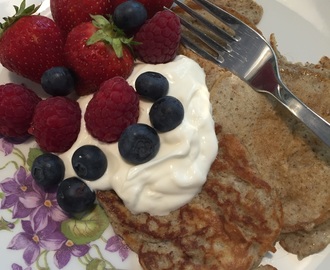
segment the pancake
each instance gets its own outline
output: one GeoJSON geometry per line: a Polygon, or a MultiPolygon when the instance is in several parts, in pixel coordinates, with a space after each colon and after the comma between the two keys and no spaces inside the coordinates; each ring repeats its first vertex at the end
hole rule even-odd
{"type": "MultiPolygon", "coordinates": [[[[133,215],[124,205],[114,191],[98,191],[97,195],[99,203],[105,210],[116,233],[121,236],[132,250],[138,254],[143,269],[252,269],[258,266],[265,253],[269,251],[275,251],[274,245],[281,231],[282,223],[282,210],[281,205],[276,194],[266,182],[260,178],[255,165],[248,160],[248,152],[235,135],[223,133],[222,123],[216,122],[216,130],[220,149],[208,175],[207,180],[201,191],[191,202],[166,216],[152,216],[146,213],[133,215]]],[[[219,68],[194,55],[204,68],[208,77],[207,83],[210,90],[217,81],[219,68]]],[[[191,52],[181,47],[181,53],[190,56],[191,52]]],[[[252,1],[247,1],[247,9],[251,11],[251,3],[256,4],[252,1]]],[[[273,269],[268,266],[260,269],[273,269]]]]}
{"type": "MultiPolygon", "coordinates": [[[[213,105],[215,121],[221,124],[225,133],[235,134],[246,148],[249,154],[249,158],[256,166],[263,179],[269,183],[278,193],[282,201],[284,213],[284,233],[298,230],[308,230],[325,221],[329,218],[329,203],[330,197],[329,192],[330,184],[327,180],[330,170],[330,150],[316,136],[276,101],[265,95],[256,92],[230,72],[223,72],[211,89],[211,101],[213,105]]],[[[329,113],[330,97],[327,93],[329,86],[329,76],[326,70],[310,64],[306,66],[300,65],[293,65],[281,58],[280,64],[283,79],[294,92],[312,108],[329,120],[329,113]]]]}
{"type": "Polygon", "coordinates": [[[166,216],[151,216],[146,213],[134,215],[126,208],[118,196],[112,191],[98,191],[97,197],[101,205],[105,210],[115,232],[122,237],[131,249],[138,254],[140,263],[144,269],[252,269],[257,266],[264,255],[268,251],[275,251],[274,244],[281,230],[282,218],[281,205],[275,194],[267,183],[258,177],[253,165],[249,163],[245,149],[235,136],[228,134],[223,134],[221,127],[217,125],[217,134],[219,142],[219,153],[209,172],[208,179],[201,192],[191,202],[166,216]]]}
{"type": "Polygon", "coordinates": [[[309,231],[298,231],[291,233],[285,233],[281,235],[280,240],[280,245],[286,250],[291,253],[297,254],[298,259],[302,259],[312,254],[317,253],[321,251],[329,244],[330,240],[330,218],[327,221],[315,227],[309,231]]]}
{"type": "MultiPolygon", "coordinates": [[[[144,269],[252,269],[256,267],[267,250],[274,251],[274,243],[281,231],[280,244],[289,251],[298,254],[301,258],[324,248],[329,243],[321,239],[321,233],[330,229],[329,220],[329,183],[326,178],[330,171],[330,150],[317,137],[276,101],[269,96],[256,92],[232,73],[199,57],[182,46],[181,53],[197,61],[205,70],[207,84],[211,94],[211,99],[219,144],[219,152],[201,192],[188,204],[164,217],[152,216],[145,214],[132,215],[113,191],[101,191],[97,194],[99,202],[104,208],[114,229],[139,256],[140,262],[144,269]],[[251,210],[251,204],[259,209],[251,210]],[[320,245],[312,245],[316,240],[320,245]],[[307,244],[310,248],[303,249],[307,244]]],[[[330,96],[326,94],[329,88],[330,68],[330,60],[326,56],[317,64],[290,63],[277,51],[275,37],[271,36],[272,44],[278,55],[280,68],[283,80],[291,90],[309,106],[326,119],[330,121],[330,96]]],[[[251,25],[258,22],[262,13],[254,1],[214,1],[251,25]],[[245,16],[253,17],[248,20],[245,16]]],[[[260,269],[274,269],[270,266],[264,266],[260,269]]]]}
{"type": "MultiPolygon", "coordinates": [[[[257,164],[258,170],[262,176],[280,195],[284,210],[284,222],[283,235],[280,242],[287,251],[298,254],[300,258],[318,252],[329,244],[326,238],[317,240],[316,235],[320,236],[319,227],[323,232],[327,225],[317,226],[329,220],[329,185],[327,181],[327,176],[329,172],[329,148],[321,142],[306,128],[285,109],[275,101],[266,96],[256,93],[228,71],[227,75],[221,73],[222,69],[211,64],[206,61],[195,58],[205,69],[208,76],[209,88],[215,97],[218,91],[222,91],[219,103],[216,98],[211,98],[217,115],[219,114],[219,121],[223,123],[224,129],[240,137],[242,143],[247,146],[251,159],[257,164]],[[237,87],[246,90],[242,93],[220,90],[226,88],[231,89],[233,82],[237,87]],[[302,234],[305,241],[300,241],[302,234]],[[216,79],[223,82],[217,84],[216,79]],[[233,98],[230,104],[226,103],[233,98]],[[287,232],[293,232],[292,236],[287,232]],[[302,254],[299,250],[305,250],[302,254]],[[220,72],[221,76],[215,75],[220,72]],[[290,243],[291,239],[295,243],[290,243]],[[303,244],[299,245],[299,241],[303,244]]],[[[278,55],[281,74],[284,81],[293,92],[320,115],[329,120],[329,97],[327,93],[329,86],[330,59],[324,56],[317,65],[313,64],[289,63],[276,49],[276,42],[274,36],[271,36],[272,45],[278,55]]],[[[186,50],[190,57],[194,59],[194,55],[186,50]]]]}
{"type": "MultiPolygon", "coordinates": [[[[283,234],[290,236],[289,232],[297,232],[306,236],[310,230],[312,236],[317,232],[320,224],[328,221],[329,217],[330,184],[327,179],[330,172],[330,149],[286,109],[271,97],[256,92],[234,75],[204,60],[201,60],[188,50],[183,52],[198,62],[206,71],[216,122],[220,123],[226,133],[235,134],[250,154],[249,159],[255,163],[262,178],[270,184],[272,188],[276,190],[280,197],[283,206],[284,216],[283,234]]],[[[328,92],[330,88],[330,59],[325,56],[317,64],[305,63],[290,63],[277,49],[275,37],[273,34],[270,38],[272,46],[278,56],[281,75],[284,82],[298,97],[317,113],[330,122],[330,114],[329,110],[330,98],[328,92]]],[[[320,245],[314,251],[310,248],[311,253],[319,252],[320,245]]],[[[323,247],[327,246],[327,241],[322,239],[323,247]]],[[[286,244],[286,250],[290,246],[295,246],[286,244]]],[[[311,248],[316,246],[310,243],[311,248]]],[[[285,243],[283,237],[281,243],[285,243]]]]}

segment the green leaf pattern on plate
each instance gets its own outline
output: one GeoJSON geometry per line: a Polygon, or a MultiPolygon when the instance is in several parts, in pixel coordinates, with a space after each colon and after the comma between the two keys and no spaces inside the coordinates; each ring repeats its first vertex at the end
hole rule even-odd
{"type": "Polygon", "coordinates": [[[86,244],[92,241],[99,239],[102,235],[107,227],[109,226],[109,222],[107,217],[104,212],[98,204],[93,211],[84,216],[80,219],[68,219],[62,222],[61,227],[62,232],[67,238],[71,239],[74,243],[79,245],[86,244]]]}
{"type": "Polygon", "coordinates": [[[102,208],[98,205],[88,214],[79,219],[68,218],[58,206],[56,199],[56,193],[47,193],[35,184],[30,172],[34,159],[44,152],[35,147],[26,148],[33,143],[12,142],[0,136],[0,172],[3,172],[0,181],[0,231],[13,234],[10,242],[5,244],[10,250],[21,250],[25,264],[21,265],[14,261],[11,266],[12,269],[46,270],[51,269],[69,269],[70,262],[75,261],[80,265],[79,269],[94,270],[105,269],[116,269],[108,259],[118,255],[124,262],[128,257],[130,253],[128,248],[119,237],[113,234],[109,236],[109,231],[112,232],[109,226],[109,221],[102,208]]]}

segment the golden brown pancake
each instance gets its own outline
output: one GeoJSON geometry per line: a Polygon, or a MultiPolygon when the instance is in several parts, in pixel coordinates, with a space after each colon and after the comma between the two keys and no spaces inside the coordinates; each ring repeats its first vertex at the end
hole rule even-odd
{"type": "Polygon", "coordinates": [[[329,244],[330,240],[330,218],[327,221],[317,226],[310,231],[298,231],[291,233],[286,233],[281,235],[280,239],[280,243],[283,248],[289,252],[297,254],[299,260],[303,258],[321,251],[329,244]]]}
{"type": "MultiPolygon", "coordinates": [[[[273,250],[273,244],[281,228],[281,207],[278,203],[277,195],[283,208],[283,227],[280,244],[289,251],[298,254],[300,258],[319,251],[329,243],[320,234],[330,232],[329,190],[330,182],[326,179],[330,172],[330,150],[317,137],[276,101],[270,97],[256,92],[231,73],[197,56],[186,48],[180,48],[182,53],[194,59],[204,68],[211,97],[219,142],[219,154],[209,173],[208,179],[200,194],[190,203],[165,217],[157,217],[146,214],[132,215],[113,191],[98,192],[98,199],[106,211],[115,230],[139,256],[141,264],[145,269],[251,269],[257,266],[264,253],[268,250],[273,250]],[[250,210],[251,202],[261,209],[256,212],[250,210]]],[[[330,88],[330,60],[326,56],[317,65],[289,63],[277,50],[282,78],[291,90],[309,106],[330,122],[330,96],[327,92],[330,88]]],[[[232,12],[251,25],[259,21],[262,11],[254,1],[234,1],[212,0],[232,12]]],[[[276,41],[272,36],[272,45],[276,50],[276,41]]],[[[273,269],[270,265],[262,269],[273,269]]]]}
{"type": "Polygon", "coordinates": [[[217,125],[217,131],[220,151],[208,175],[208,179],[201,192],[188,204],[166,216],[151,216],[145,213],[134,215],[125,207],[119,197],[112,191],[101,191],[97,193],[98,200],[108,215],[115,232],[121,236],[133,251],[138,254],[140,263],[144,269],[209,269],[251,269],[257,266],[264,255],[268,251],[275,251],[274,244],[281,230],[282,218],[281,206],[276,196],[266,182],[259,178],[253,167],[248,161],[246,150],[233,134],[222,134],[221,127],[217,125]]]}
{"type": "MultiPolygon", "coordinates": [[[[326,180],[330,172],[330,148],[325,145],[309,130],[276,101],[268,96],[255,92],[237,77],[203,60],[195,58],[206,71],[208,84],[210,90],[215,116],[226,132],[236,134],[247,148],[251,159],[257,164],[257,168],[263,177],[278,193],[283,204],[284,212],[284,232],[292,232],[302,230],[308,231],[318,224],[325,222],[329,219],[330,182],[326,180]]],[[[328,93],[330,88],[330,61],[329,57],[323,57],[318,64],[289,63],[276,49],[276,42],[274,36],[271,36],[271,43],[277,54],[282,78],[289,88],[304,102],[324,118],[330,121],[330,97],[328,93]]],[[[187,50],[186,53],[192,58],[196,57],[187,50]]]]}
{"type": "MultiPolygon", "coordinates": [[[[328,147],[318,140],[318,138],[283,107],[278,103],[267,96],[256,92],[235,76],[229,72],[223,72],[218,78],[217,82],[211,89],[211,96],[216,122],[221,123],[225,133],[235,134],[246,147],[249,154],[249,159],[255,164],[263,179],[269,183],[278,193],[282,201],[284,212],[284,231],[289,232],[303,229],[307,230],[329,218],[330,183],[327,179],[330,172],[330,152],[328,147]]],[[[330,86],[328,74],[310,65],[307,68],[301,65],[293,65],[281,59],[281,68],[284,81],[288,82],[288,86],[312,108],[329,120],[328,109],[330,105],[330,96],[326,94],[330,86]]]]}
{"type": "MultiPolygon", "coordinates": [[[[132,250],[138,254],[140,263],[144,269],[217,269],[252,269],[258,266],[265,253],[269,251],[275,251],[274,244],[278,238],[282,225],[282,208],[277,196],[266,182],[261,179],[253,164],[248,159],[248,153],[235,135],[223,133],[221,125],[217,123],[216,129],[219,142],[219,153],[209,173],[207,181],[202,190],[190,203],[166,216],[151,216],[146,213],[134,215],[125,207],[119,197],[112,191],[101,191],[97,194],[99,202],[103,206],[116,233],[122,237],[132,250]]],[[[211,76],[220,69],[205,62],[205,72],[211,76]]],[[[217,75],[207,80],[209,88],[217,79],[217,75]]],[[[259,269],[271,269],[269,265],[259,269]]],[[[249,1],[249,11],[251,6],[254,1],[249,1]]],[[[201,62],[205,60],[198,58],[201,62]]]]}
{"type": "MultiPolygon", "coordinates": [[[[275,251],[274,244],[281,230],[282,220],[282,209],[276,195],[267,183],[260,178],[254,164],[250,162],[245,148],[234,134],[225,134],[222,129],[221,123],[217,123],[216,128],[220,149],[216,160],[210,170],[207,181],[202,190],[191,202],[166,216],[151,216],[146,213],[134,215],[125,207],[119,197],[112,191],[101,191],[97,194],[99,202],[103,206],[116,233],[122,237],[132,250],[138,254],[141,265],[145,269],[252,269],[258,266],[262,258],[267,251],[275,251]]],[[[217,81],[219,68],[194,55],[201,63],[209,77],[207,81],[209,88],[217,81]]],[[[181,52],[187,55],[191,53],[183,48],[181,52]]],[[[269,269],[268,265],[263,269],[269,269]]]]}

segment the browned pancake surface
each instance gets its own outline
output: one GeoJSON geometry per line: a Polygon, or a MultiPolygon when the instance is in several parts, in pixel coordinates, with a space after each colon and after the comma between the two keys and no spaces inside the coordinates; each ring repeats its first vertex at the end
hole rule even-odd
{"type": "Polygon", "coordinates": [[[114,229],[139,256],[140,263],[146,269],[250,269],[258,265],[265,252],[270,250],[274,251],[274,244],[281,230],[282,214],[280,203],[268,184],[259,178],[247,159],[245,149],[233,135],[222,135],[220,125],[218,131],[220,152],[211,169],[208,179],[201,192],[190,203],[166,216],[158,217],[143,213],[134,215],[125,207],[119,197],[112,191],[98,192],[98,200],[107,213],[114,229]]]}
{"type": "MultiPolygon", "coordinates": [[[[316,136],[279,103],[268,96],[256,92],[230,72],[201,59],[188,50],[184,50],[183,53],[196,60],[204,69],[207,75],[207,83],[211,93],[211,101],[213,105],[214,115],[216,122],[222,125],[225,133],[235,134],[248,150],[250,160],[255,164],[263,179],[269,183],[278,193],[283,204],[284,212],[284,231],[310,230],[316,225],[326,221],[330,216],[330,195],[329,191],[330,183],[327,179],[330,172],[330,148],[322,143],[316,136]]],[[[282,79],[293,92],[304,102],[324,118],[330,121],[330,97],[329,93],[330,85],[330,58],[324,57],[318,65],[310,64],[291,63],[278,53],[282,79]]],[[[272,45],[276,50],[276,42],[272,36],[272,45]]]]}
{"type": "MultiPolygon", "coordinates": [[[[134,215],[125,207],[119,197],[113,191],[97,192],[98,200],[105,210],[116,233],[120,235],[130,247],[134,251],[138,254],[140,262],[144,269],[205,269],[209,270],[214,269],[251,269],[257,267],[264,254],[268,251],[275,251],[274,244],[278,237],[281,230],[283,214],[279,199],[267,183],[260,178],[253,164],[248,159],[248,152],[235,135],[222,133],[221,123],[217,123],[217,132],[220,150],[208,176],[208,179],[201,192],[190,203],[166,216],[161,217],[151,216],[145,213],[134,215]]],[[[217,82],[219,68],[198,57],[207,75],[207,84],[210,89],[217,82]]],[[[262,9],[252,1],[242,1],[246,3],[245,9],[254,14],[253,21],[258,22],[262,13],[262,9]]],[[[227,5],[234,2],[220,0],[215,2],[222,5],[227,5]]],[[[237,0],[236,4],[243,10],[242,2],[237,0]]],[[[183,54],[189,55],[191,53],[182,49],[183,54]]],[[[264,269],[272,268],[266,265],[264,269]]]]}
{"type": "MultiPolygon", "coordinates": [[[[271,98],[254,91],[233,74],[218,67],[182,48],[182,53],[196,60],[204,69],[207,75],[207,84],[210,90],[220,145],[220,151],[210,173],[209,178],[201,193],[189,204],[165,217],[152,217],[146,214],[131,215],[114,192],[98,192],[99,200],[106,210],[117,233],[122,236],[132,249],[139,254],[140,261],[145,269],[248,269],[257,265],[263,253],[272,247],[280,228],[281,212],[276,199],[272,194],[270,187],[279,195],[284,210],[284,232],[281,237],[281,243],[284,248],[303,257],[321,250],[328,244],[327,238],[321,236],[330,234],[329,188],[330,162],[330,150],[318,138],[284,108],[271,98]],[[259,210],[250,208],[253,204],[259,210]]],[[[277,52],[279,56],[282,78],[292,91],[309,106],[326,119],[330,121],[330,81],[330,60],[325,56],[318,65],[290,63],[277,52]]],[[[251,13],[259,15],[252,19],[255,23],[260,19],[260,10],[255,7],[254,1],[214,1],[218,4],[233,8],[251,17],[251,13]]]]}

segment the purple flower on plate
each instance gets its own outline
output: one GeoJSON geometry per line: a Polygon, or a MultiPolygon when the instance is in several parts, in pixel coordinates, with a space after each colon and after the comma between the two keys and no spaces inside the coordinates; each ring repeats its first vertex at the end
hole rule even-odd
{"type": "MultiPolygon", "coordinates": [[[[13,264],[12,265],[12,270],[23,270],[22,266],[19,265],[15,263],[13,264]]],[[[25,270],[32,270],[32,268],[30,267],[28,267],[24,269],[25,270]]]]}
{"type": "Polygon", "coordinates": [[[57,222],[60,222],[68,218],[67,216],[58,205],[56,195],[56,191],[46,192],[41,188],[33,180],[32,187],[32,191],[28,193],[22,198],[20,200],[26,208],[31,209],[32,211],[30,216],[32,227],[40,230],[46,227],[49,219],[51,219],[57,222]]]}
{"type": "Polygon", "coordinates": [[[40,254],[41,249],[52,250],[52,251],[57,250],[61,247],[65,239],[64,235],[59,231],[58,223],[53,221],[49,221],[47,227],[41,230],[32,230],[31,222],[26,220],[21,220],[23,231],[14,236],[7,248],[9,249],[18,250],[24,249],[23,258],[28,266],[34,263],[40,254]]]}
{"type": "Polygon", "coordinates": [[[54,262],[56,266],[60,269],[61,269],[67,265],[71,258],[71,256],[80,257],[84,256],[89,251],[90,247],[89,245],[76,245],[69,239],[63,243],[60,249],[58,249],[55,253],[54,258],[54,262]]]}
{"type": "Polygon", "coordinates": [[[129,254],[129,249],[128,247],[123,240],[119,236],[115,235],[115,236],[110,237],[106,244],[105,250],[112,252],[118,252],[123,262],[128,256],[129,254]]]}
{"type": "Polygon", "coordinates": [[[3,152],[4,152],[5,156],[10,155],[8,154],[12,153],[14,146],[14,144],[20,144],[26,141],[30,136],[28,136],[20,138],[11,138],[5,137],[0,134],[0,151],[3,152]]]}
{"type": "Polygon", "coordinates": [[[9,177],[5,179],[0,183],[0,187],[4,193],[5,197],[1,200],[0,209],[8,209],[13,207],[13,218],[25,218],[31,213],[33,209],[26,208],[20,200],[20,198],[24,198],[26,194],[32,191],[32,182],[33,180],[31,175],[27,173],[24,167],[20,167],[15,173],[13,177],[9,177]]]}
{"type": "Polygon", "coordinates": [[[10,155],[8,154],[12,153],[14,147],[13,143],[9,142],[4,138],[0,136],[0,151],[4,153],[5,156],[10,155]]]}

